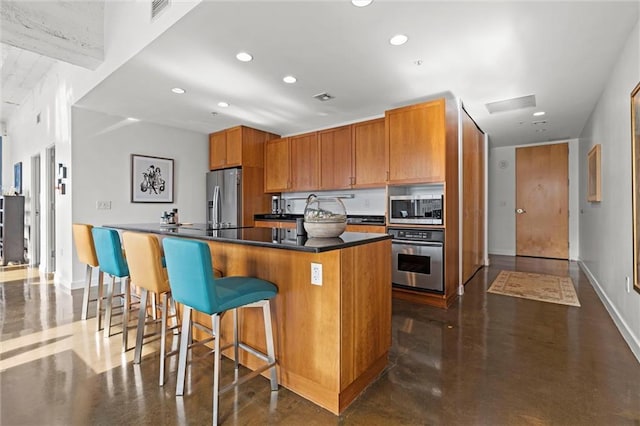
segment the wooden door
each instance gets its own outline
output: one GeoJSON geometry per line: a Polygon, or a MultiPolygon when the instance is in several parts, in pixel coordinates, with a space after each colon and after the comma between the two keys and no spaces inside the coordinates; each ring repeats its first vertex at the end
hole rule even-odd
{"type": "Polygon", "coordinates": [[[289,190],[290,176],[290,159],[289,138],[283,138],[281,139],[274,139],[266,142],[265,149],[265,192],[280,192],[289,190]]]}
{"type": "Polygon", "coordinates": [[[445,104],[443,99],[397,109],[386,112],[386,125],[390,183],[420,183],[445,182],[445,104]]]}
{"type": "Polygon", "coordinates": [[[236,127],[226,131],[226,157],[225,166],[238,166],[242,165],[242,157],[243,131],[242,127],[236,127]]]}
{"type": "Polygon", "coordinates": [[[568,259],[568,149],[567,143],[518,148],[516,152],[516,254],[520,256],[527,256],[568,259]]]}
{"type": "Polygon", "coordinates": [[[209,145],[210,151],[210,170],[212,170],[224,167],[226,160],[226,131],[216,132],[217,133],[210,134],[210,141],[209,145]]]}
{"type": "Polygon", "coordinates": [[[291,166],[291,190],[296,191],[317,190],[319,186],[319,150],[317,132],[314,132],[290,138],[291,166]]]}
{"type": "Polygon", "coordinates": [[[350,125],[319,132],[320,156],[320,189],[339,189],[350,188],[352,183],[352,172],[351,174],[352,162],[351,129],[350,125]]]}
{"type": "Polygon", "coordinates": [[[387,170],[385,148],[385,120],[382,118],[359,123],[353,124],[353,165],[354,187],[362,187],[383,186],[386,181],[386,174],[387,170]]]}

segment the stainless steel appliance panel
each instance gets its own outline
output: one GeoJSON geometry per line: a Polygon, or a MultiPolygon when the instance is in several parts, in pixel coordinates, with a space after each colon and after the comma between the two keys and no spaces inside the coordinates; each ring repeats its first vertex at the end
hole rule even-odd
{"type": "Polygon", "coordinates": [[[421,224],[438,225],[443,224],[443,194],[424,194],[422,195],[413,195],[389,196],[389,222],[401,224],[421,224]]]}
{"type": "Polygon", "coordinates": [[[240,226],[242,207],[241,198],[242,188],[241,169],[235,168],[214,171],[207,173],[207,226],[211,229],[234,227],[240,226]]]}
{"type": "Polygon", "coordinates": [[[444,293],[444,284],[443,269],[444,263],[443,232],[438,230],[405,230],[389,228],[389,232],[394,238],[392,242],[392,281],[394,285],[419,290],[425,290],[444,293]]]}

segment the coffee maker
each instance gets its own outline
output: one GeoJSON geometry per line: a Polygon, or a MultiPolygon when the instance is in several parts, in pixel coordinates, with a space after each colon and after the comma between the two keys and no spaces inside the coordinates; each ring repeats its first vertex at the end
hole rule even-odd
{"type": "Polygon", "coordinates": [[[274,214],[282,214],[283,212],[282,204],[282,200],[280,196],[278,195],[273,195],[272,198],[272,206],[271,213],[274,214]]]}

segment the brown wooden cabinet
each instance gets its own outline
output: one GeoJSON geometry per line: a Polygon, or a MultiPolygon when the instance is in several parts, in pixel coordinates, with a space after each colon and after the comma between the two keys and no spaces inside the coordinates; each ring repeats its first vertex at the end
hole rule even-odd
{"type": "Polygon", "coordinates": [[[291,155],[290,150],[289,138],[282,138],[268,141],[265,146],[265,176],[264,181],[265,183],[264,192],[269,193],[288,191],[291,185],[290,164],[291,155]]]}
{"type": "Polygon", "coordinates": [[[353,178],[353,188],[374,187],[380,187],[385,185],[386,179],[387,166],[385,148],[385,119],[381,118],[353,124],[352,129],[353,164],[352,167],[354,180],[353,178]]]}
{"type": "Polygon", "coordinates": [[[270,212],[270,198],[264,191],[265,186],[264,179],[265,143],[271,139],[280,137],[273,134],[244,126],[239,126],[210,134],[210,170],[234,167],[241,167],[243,176],[242,195],[242,226],[253,226],[253,214],[270,212]]]}
{"type": "Polygon", "coordinates": [[[259,167],[264,167],[264,144],[268,139],[278,138],[278,136],[270,133],[243,126],[239,126],[210,134],[210,170],[244,166],[259,167]]]}
{"type": "Polygon", "coordinates": [[[445,151],[446,141],[445,102],[443,98],[433,101],[386,111],[386,138],[388,157],[389,183],[428,183],[445,181],[445,151]]]}
{"type": "Polygon", "coordinates": [[[316,132],[295,136],[289,138],[290,150],[291,183],[289,191],[307,191],[319,189],[319,148],[317,131],[316,132]]]}
{"type": "Polygon", "coordinates": [[[349,188],[353,185],[352,162],[352,130],[350,125],[340,127],[318,132],[320,156],[320,189],[326,190],[331,189],[342,189],[349,188]]]}

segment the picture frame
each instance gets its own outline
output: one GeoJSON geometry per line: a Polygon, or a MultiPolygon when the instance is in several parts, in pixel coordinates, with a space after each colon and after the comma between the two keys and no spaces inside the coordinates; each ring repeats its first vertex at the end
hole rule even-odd
{"type": "Polygon", "coordinates": [[[174,195],[174,159],[135,154],[131,154],[131,203],[173,203],[174,195]]]}
{"type": "Polygon", "coordinates": [[[633,239],[633,288],[640,293],[640,213],[638,210],[638,204],[640,201],[640,103],[640,81],[631,92],[630,106],[631,112],[631,137],[632,181],[632,217],[633,239]]]}
{"type": "Polygon", "coordinates": [[[587,201],[592,202],[601,202],[601,144],[595,144],[588,153],[587,168],[588,172],[587,189],[587,201]]]}
{"type": "Polygon", "coordinates": [[[19,162],[14,164],[14,187],[17,194],[22,194],[22,162],[19,162]]]}

